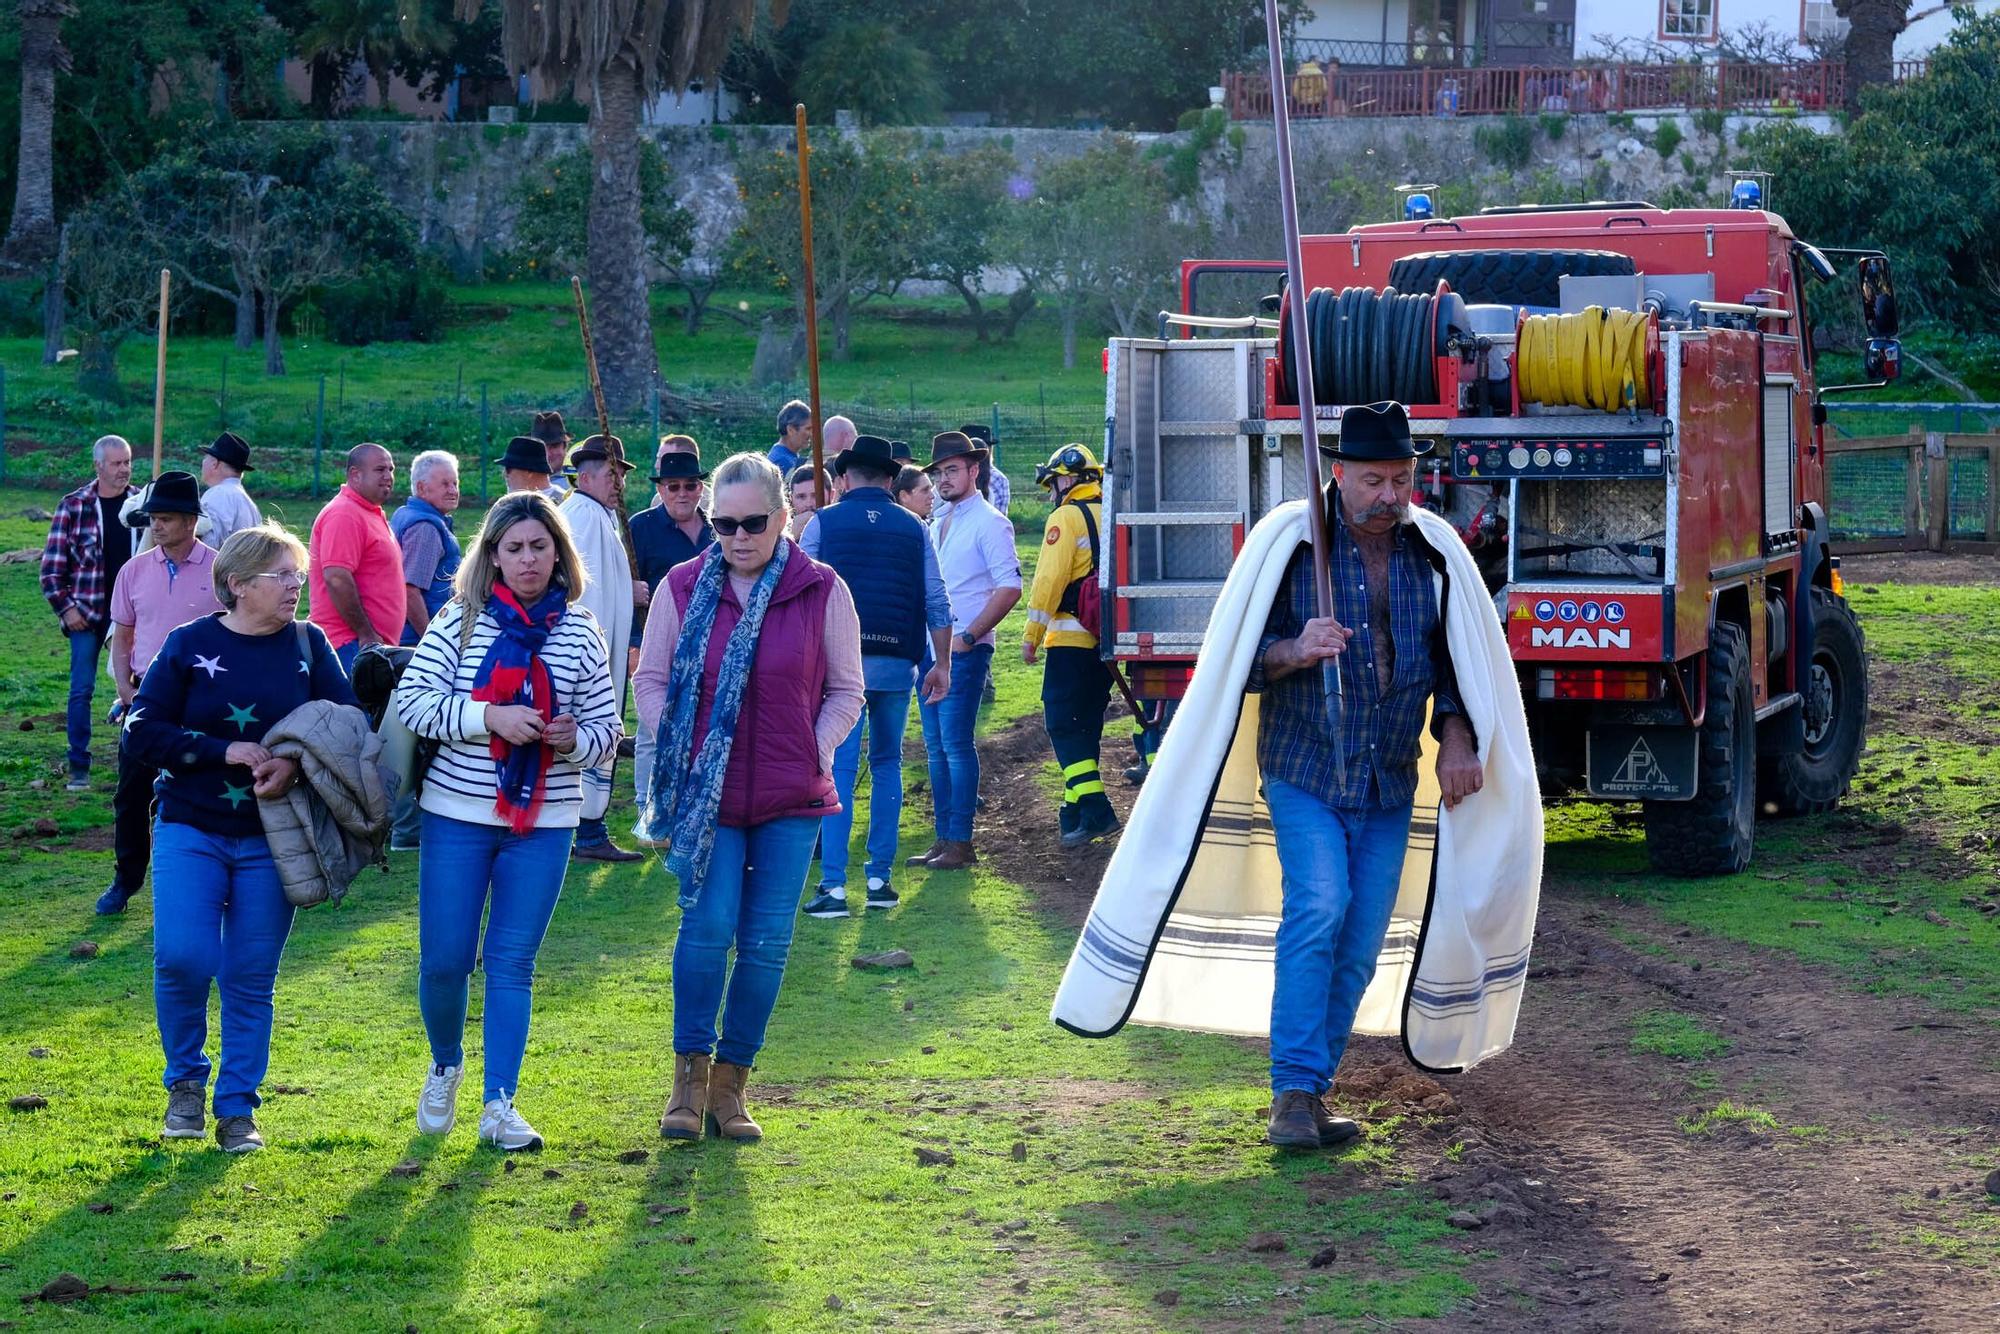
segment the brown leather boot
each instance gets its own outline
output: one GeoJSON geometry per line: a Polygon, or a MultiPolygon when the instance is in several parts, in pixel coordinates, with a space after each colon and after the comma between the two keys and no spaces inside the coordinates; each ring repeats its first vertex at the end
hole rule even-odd
{"type": "Polygon", "coordinates": [[[720,1138],[738,1141],[755,1141],[761,1138],[761,1129],[748,1113],[745,1101],[745,1087],[750,1068],[725,1062],[714,1062],[709,1073],[707,1124],[709,1132],[720,1138]]]}
{"type": "Polygon", "coordinates": [[[702,1137],[707,1106],[711,1059],[708,1054],[676,1054],[673,1087],[659,1128],[663,1139],[698,1140],[702,1137]]]}
{"type": "Polygon", "coordinates": [[[971,841],[952,841],[944,844],[944,850],[927,864],[935,870],[953,870],[964,869],[976,864],[979,860],[971,841]]]}
{"type": "Polygon", "coordinates": [[[1315,1099],[1310,1109],[1317,1128],[1321,1147],[1334,1147],[1357,1137],[1360,1133],[1360,1127],[1354,1120],[1336,1115],[1325,1104],[1324,1099],[1315,1099]]]}
{"type": "Polygon", "coordinates": [[[937,839],[924,851],[905,859],[905,865],[910,867],[925,866],[929,865],[931,861],[943,852],[947,846],[946,842],[941,839],[937,839]]]}
{"type": "Polygon", "coordinates": [[[1316,1095],[1304,1090],[1290,1089],[1278,1094],[1273,1105],[1267,1133],[1268,1142],[1279,1147],[1316,1149],[1322,1146],[1319,1128],[1314,1113],[1314,1108],[1324,1109],[1316,1095]]]}

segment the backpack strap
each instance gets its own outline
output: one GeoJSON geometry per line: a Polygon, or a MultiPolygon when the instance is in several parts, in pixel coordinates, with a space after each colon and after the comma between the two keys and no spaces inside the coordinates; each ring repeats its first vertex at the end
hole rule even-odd
{"type": "Polygon", "coordinates": [[[1081,512],[1086,528],[1092,561],[1092,573],[1096,571],[1101,562],[1099,535],[1096,521],[1087,503],[1080,501],[1067,501],[1063,503],[1075,505],[1081,512]]]}
{"type": "Polygon", "coordinates": [[[309,676],[313,667],[313,650],[310,638],[309,622],[304,620],[295,620],[294,622],[300,654],[309,676]]]}

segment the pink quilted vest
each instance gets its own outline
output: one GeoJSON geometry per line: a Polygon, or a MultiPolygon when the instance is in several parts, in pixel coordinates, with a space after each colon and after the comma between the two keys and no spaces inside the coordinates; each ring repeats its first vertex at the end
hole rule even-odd
{"type": "MultiPolygon", "coordinates": [[[[841,810],[831,776],[821,765],[815,727],[823,699],[827,673],[824,632],[827,602],[835,576],[829,567],[816,563],[787,538],[790,554],[763,621],[735,729],[718,818],[723,827],[750,827],[785,817],[830,815],[841,810]]],[[[702,674],[693,745],[697,754],[706,736],[725,647],[744,610],[725,574],[702,674]]],[[[702,560],[677,565],[667,579],[677,609],[684,620],[702,560]]]]}

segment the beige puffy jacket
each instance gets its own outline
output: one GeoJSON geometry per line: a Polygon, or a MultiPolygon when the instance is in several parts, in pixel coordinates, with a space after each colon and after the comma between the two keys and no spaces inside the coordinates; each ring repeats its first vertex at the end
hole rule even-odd
{"type": "Polygon", "coordinates": [[[382,848],[388,838],[397,777],[382,766],[382,739],[370,727],[365,713],[353,706],[315,699],[300,706],[272,727],[261,743],[275,756],[298,762],[302,780],[281,796],[259,798],[259,813],[287,900],[299,908],[341,899],[360,870],[372,864],[387,864],[382,848]]]}

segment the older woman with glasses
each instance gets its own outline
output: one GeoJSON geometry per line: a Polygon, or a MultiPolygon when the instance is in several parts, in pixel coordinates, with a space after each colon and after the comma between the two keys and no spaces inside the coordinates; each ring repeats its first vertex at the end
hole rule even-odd
{"type": "Polygon", "coordinates": [[[699,1139],[706,1127],[722,1139],[755,1140],[762,1132],[744,1105],[747,1076],[763,1044],[789,954],[797,908],[822,817],[840,809],[831,775],[834,750],[858,721],[864,700],[859,623],[849,590],[830,569],[807,556],[785,533],[789,514],[784,473],[762,456],[741,453],[715,469],[710,522],[719,540],[698,559],[678,566],[667,578],[668,597],[654,600],[634,685],[641,727],[657,733],[652,789],[639,821],[639,836],[664,848],[666,863],[678,878],[683,915],[673,955],[675,1077],[660,1132],[669,1139],[699,1139]]]}
{"type": "Polygon", "coordinates": [[[212,1068],[205,1051],[210,988],[221,992],[221,1064],[213,1095],[217,1142],[225,1152],[242,1153],[265,1147],[253,1117],[270,1057],[276,974],[293,916],[263,830],[257,799],[285,791],[299,780],[296,762],[275,757],[260,743],[270,728],[310,699],[355,704],[349,684],[323,631],[295,619],[308,556],[304,546],[285,529],[268,523],[231,534],[213,561],[213,591],[225,610],[172,630],[156,656],[127,715],[123,744],[139,761],[161,771],[153,857],[156,1010],[169,1097],[163,1132],[168,1139],[204,1137],[204,1091],[212,1068]]]}

